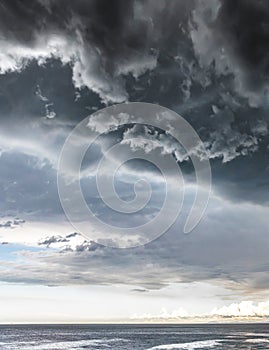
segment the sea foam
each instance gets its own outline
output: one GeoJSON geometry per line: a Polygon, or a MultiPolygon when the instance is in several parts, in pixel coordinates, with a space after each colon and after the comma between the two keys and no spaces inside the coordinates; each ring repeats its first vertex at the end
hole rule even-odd
{"type": "Polygon", "coordinates": [[[220,344],[221,340],[208,340],[204,341],[199,341],[186,343],[170,344],[156,346],[149,349],[146,350],[179,350],[184,349],[189,350],[205,348],[211,348],[215,346],[220,344]]]}

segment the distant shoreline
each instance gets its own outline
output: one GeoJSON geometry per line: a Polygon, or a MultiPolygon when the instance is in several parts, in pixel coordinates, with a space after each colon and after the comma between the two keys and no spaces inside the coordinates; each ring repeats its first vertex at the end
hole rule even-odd
{"type": "Polygon", "coordinates": [[[139,323],[117,322],[112,322],[114,323],[108,322],[109,323],[103,322],[99,322],[101,323],[96,322],[70,323],[67,322],[63,323],[30,323],[0,323],[0,327],[13,326],[60,326],[58,327],[65,326],[76,326],[74,327],[85,326],[124,326],[128,327],[132,326],[137,327],[197,327],[216,326],[214,327],[221,326],[228,326],[232,325],[234,326],[239,325],[237,326],[252,325],[268,325],[269,321],[265,322],[266,321],[260,322],[241,322],[221,322],[217,323],[211,322],[205,323],[207,322],[201,323],[139,323]]]}

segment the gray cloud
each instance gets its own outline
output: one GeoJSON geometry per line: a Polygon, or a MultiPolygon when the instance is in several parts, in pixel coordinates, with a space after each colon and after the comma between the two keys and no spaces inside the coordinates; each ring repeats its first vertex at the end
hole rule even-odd
{"type": "Polygon", "coordinates": [[[239,207],[216,199],[211,205],[206,216],[198,228],[191,235],[182,235],[181,230],[183,218],[167,234],[155,241],[145,246],[133,249],[114,249],[89,241],[76,242],[77,236],[63,235],[59,238],[51,237],[45,239],[46,242],[61,242],[55,252],[56,245],[51,244],[52,250],[38,252],[25,250],[17,253],[28,264],[18,265],[16,261],[6,262],[5,269],[1,271],[0,277],[3,281],[62,285],[85,284],[93,283],[98,284],[118,284],[135,285],[143,289],[159,289],[171,283],[188,283],[194,281],[204,281],[221,285],[242,295],[260,292],[266,294],[269,282],[267,277],[268,257],[268,221],[266,217],[267,210],[259,206],[247,205],[239,207]],[[69,242],[64,242],[68,236],[69,242]]]}
{"type": "Polygon", "coordinates": [[[13,223],[12,221],[7,221],[5,222],[0,224],[0,228],[11,228],[13,223]]]}
{"type": "Polygon", "coordinates": [[[174,31],[178,31],[178,23],[183,22],[185,17],[180,14],[190,10],[191,5],[186,5],[184,1],[170,1],[168,8],[166,0],[153,1],[149,0],[145,3],[139,1],[103,0],[86,2],[82,0],[75,3],[50,0],[46,2],[29,1],[27,8],[18,1],[11,3],[6,1],[1,4],[1,23],[0,30],[2,34],[2,48],[5,53],[0,63],[1,72],[23,69],[28,61],[34,59],[42,63],[48,58],[55,57],[60,59],[64,63],[69,63],[73,71],[73,80],[76,87],[81,88],[85,86],[99,94],[104,101],[120,102],[125,101],[128,97],[123,76],[130,73],[136,78],[148,70],[156,67],[159,48],[174,31]],[[168,20],[171,27],[165,26],[168,20]],[[177,17],[173,17],[176,10],[177,17]]]}
{"type": "Polygon", "coordinates": [[[248,100],[251,106],[257,107],[257,106],[268,103],[268,91],[267,87],[268,73],[268,31],[269,15],[266,1],[258,1],[251,0],[243,1],[239,0],[235,1],[209,0],[211,1],[197,0],[197,5],[193,13],[191,34],[194,46],[196,56],[202,66],[210,71],[214,71],[221,76],[232,76],[233,86],[236,92],[248,100]]]}
{"type": "MultiPolygon", "coordinates": [[[[257,124],[253,126],[249,133],[240,130],[240,126],[232,127],[232,125],[235,121],[235,114],[229,108],[221,109],[214,105],[212,105],[211,121],[208,121],[207,129],[200,133],[202,134],[207,133],[204,143],[207,153],[209,159],[221,159],[224,164],[240,156],[247,156],[257,151],[259,147],[259,143],[268,135],[268,124],[263,120],[257,121],[257,124]],[[217,126],[222,126],[218,130],[217,126]]],[[[129,144],[132,150],[142,149],[147,153],[151,152],[157,148],[161,154],[174,154],[177,161],[182,162],[188,160],[189,156],[181,145],[171,137],[169,137],[169,133],[159,133],[155,130],[151,130],[148,126],[141,127],[136,125],[124,132],[123,137],[122,144],[129,144]]],[[[199,156],[199,148],[191,151],[199,156]]]]}
{"type": "Polygon", "coordinates": [[[133,292],[141,293],[145,293],[150,292],[146,289],[140,288],[136,288],[131,290],[133,292]]]}
{"type": "MultiPolygon", "coordinates": [[[[0,183],[1,193],[0,206],[2,215],[6,215],[21,216],[23,212],[23,217],[30,215],[44,217],[52,213],[57,214],[62,213],[61,207],[58,198],[55,171],[47,161],[43,161],[38,158],[19,153],[9,153],[4,152],[1,157],[0,183]],[[17,171],[18,167],[21,171],[17,171]]],[[[20,223],[18,221],[14,223],[20,223]]]]}
{"type": "MultiPolygon", "coordinates": [[[[60,149],[69,132],[78,121],[108,103],[128,100],[158,103],[177,111],[191,123],[205,143],[212,164],[214,194],[231,201],[228,205],[219,203],[210,207],[204,224],[190,237],[180,236],[180,228],[150,245],[134,250],[119,251],[107,248],[100,244],[84,240],[77,242],[78,234],[44,237],[39,246],[47,246],[60,251],[20,252],[28,264],[24,266],[8,261],[2,262],[5,267],[0,273],[1,281],[52,284],[108,284],[121,283],[141,285],[142,290],[160,288],[170,283],[198,280],[220,282],[243,293],[268,289],[268,229],[267,216],[269,183],[268,178],[268,100],[267,91],[268,69],[267,57],[268,45],[268,11],[266,1],[243,0],[231,1],[203,0],[191,1],[175,0],[119,1],[103,0],[67,2],[60,0],[28,1],[27,6],[20,1],[1,1],[0,14],[1,47],[0,66],[0,116],[1,120],[0,151],[0,209],[3,214],[19,215],[23,213],[45,221],[62,214],[56,187],[56,167],[60,149]]],[[[103,138],[92,154],[87,155],[85,169],[91,171],[102,154],[102,144],[111,144],[118,139],[134,148],[138,147],[163,153],[174,153],[187,174],[193,173],[177,145],[171,140],[147,129],[135,127],[123,130],[103,138]]],[[[87,178],[81,185],[91,193],[85,198],[94,206],[96,213],[115,223],[120,219],[103,207],[91,179],[87,178]]],[[[148,211],[137,217],[119,217],[126,226],[146,218],[157,210],[160,204],[159,189],[148,211]]],[[[132,198],[133,190],[129,176],[116,183],[120,193],[132,198]]],[[[12,220],[0,224],[1,228],[17,226],[12,220]]],[[[130,171],[142,169],[136,164],[130,171]]]]}
{"type": "Polygon", "coordinates": [[[248,0],[249,1],[236,0],[235,2],[229,1],[222,1],[222,5],[219,13],[218,24],[220,28],[231,48],[242,64],[246,74],[246,83],[249,83],[250,88],[258,87],[264,84],[268,78],[268,43],[269,33],[268,29],[269,21],[269,13],[267,1],[258,1],[248,0]]]}
{"type": "Polygon", "coordinates": [[[50,236],[52,237],[48,237],[43,240],[40,240],[38,243],[38,245],[43,246],[41,245],[45,245],[47,248],[51,246],[52,244],[57,243],[66,243],[70,241],[66,238],[64,238],[60,236],[50,236]]]}
{"type": "Polygon", "coordinates": [[[17,228],[15,227],[23,225],[26,221],[18,218],[14,218],[16,219],[6,221],[1,223],[0,221],[0,228],[17,228]]]}

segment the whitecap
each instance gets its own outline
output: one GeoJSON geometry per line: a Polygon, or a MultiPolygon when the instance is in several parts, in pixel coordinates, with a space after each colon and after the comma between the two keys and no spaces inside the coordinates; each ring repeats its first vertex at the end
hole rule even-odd
{"type": "Polygon", "coordinates": [[[26,344],[22,342],[20,344],[16,343],[16,344],[13,343],[5,344],[6,346],[9,345],[9,349],[18,349],[18,345],[21,350],[50,350],[73,349],[80,349],[81,347],[92,346],[93,348],[98,347],[98,350],[102,345],[102,349],[109,348],[111,348],[110,343],[120,342],[125,340],[119,338],[116,338],[112,339],[102,339],[82,340],[74,341],[54,342],[56,341],[51,342],[41,343],[33,345],[33,343],[28,342],[28,345],[24,345],[26,344]]]}
{"type": "Polygon", "coordinates": [[[269,343],[269,340],[268,339],[260,338],[255,338],[251,339],[248,339],[244,342],[253,343],[269,343]]]}
{"type": "Polygon", "coordinates": [[[199,341],[186,343],[170,344],[156,346],[149,349],[146,350],[189,350],[205,348],[211,348],[215,346],[220,344],[221,340],[208,340],[204,341],[199,341]]]}

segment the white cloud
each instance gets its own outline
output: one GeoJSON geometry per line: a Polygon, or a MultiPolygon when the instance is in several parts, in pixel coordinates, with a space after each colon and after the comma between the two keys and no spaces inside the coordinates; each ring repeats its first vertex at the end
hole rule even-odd
{"type": "Polygon", "coordinates": [[[104,134],[102,133],[107,133],[112,130],[117,129],[118,126],[122,124],[126,124],[126,123],[130,122],[130,117],[128,114],[124,113],[120,113],[117,117],[117,118],[112,115],[108,117],[106,113],[99,112],[89,117],[89,121],[87,125],[91,130],[97,133],[104,134]]]}
{"type": "MultiPolygon", "coordinates": [[[[263,120],[252,129],[253,135],[248,135],[232,128],[232,124],[234,121],[234,115],[227,109],[223,110],[214,108],[216,114],[211,116],[214,118],[218,118],[220,124],[221,124],[218,130],[212,131],[204,142],[204,145],[207,151],[207,155],[210,159],[221,158],[224,164],[240,156],[245,156],[253,153],[258,150],[259,142],[260,139],[267,135],[267,123],[263,120]]],[[[146,126],[141,127],[136,125],[124,132],[121,144],[128,145],[133,150],[141,149],[147,153],[157,150],[163,155],[168,155],[173,154],[179,162],[185,161],[193,154],[199,156],[200,152],[199,146],[187,153],[182,146],[169,135],[169,133],[160,134],[156,131],[153,131],[146,126]]]]}
{"type": "Polygon", "coordinates": [[[227,306],[224,306],[220,308],[216,308],[210,313],[214,316],[224,317],[235,318],[252,318],[252,317],[256,318],[261,317],[261,318],[265,317],[269,317],[269,301],[257,303],[256,304],[252,301],[243,301],[239,303],[234,303],[227,306]]]}
{"type": "Polygon", "coordinates": [[[190,317],[189,313],[183,308],[181,307],[176,310],[171,311],[173,312],[169,312],[165,309],[167,308],[162,308],[162,309],[159,314],[151,314],[147,313],[141,314],[135,314],[131,316],[131,319],[137,320],[150,321],[158,320],[161,321],[166,321],[170,319],[184,319],[190,317]]]}
{"type": "Polygon", "coordinates": [[[111,102],[118,103],[128,100],[128,95],[124,86],[124,81],[122,77],[127,74],[132,74],[137,78],[148,70],[154,69],[157,63],[156,56],[144,54],[132,57],[125,61],[119,62],[117,70],[112,74],[108,73],[102,63],[102,53],[95,47],[86,42],[79,31],[74,31],[73,35],[65,35],[61,33],[48,34],[37,35],[33,43],[28,45],[6,39],[0,40],[0,74],[4,74],[9,72],[20,71],[24,69],[30,61],[35,60],[41,65],[45,63],[47,59],[52,58],[60,59],[63,64],[69,64],[72,68],[74,86],[80,89],[86,87],[100,95],[101,99],[106,103],[111,102]]]}
{"type": "Polygon", "coordinates": [[[139,314],[134,314],[130,318],[137,321],[140,320],[144,322],[174,322],[178,321],[181,322],[185,322],[197,320],[204,322],[216,320],[215,321],[221,322],[227,319],[236,320],[250,320],[265,319],[269,318],[269,301],[255,303],[252,301],[242,301],[239,303],[233,303],[227,306],[223,306],[218,308],[214,308],[210,313],[188,313],[185,309],[181,307],[170,312],[169,312],[164,308],[157,314],[151,314],[147,313],[139,314]]]}

